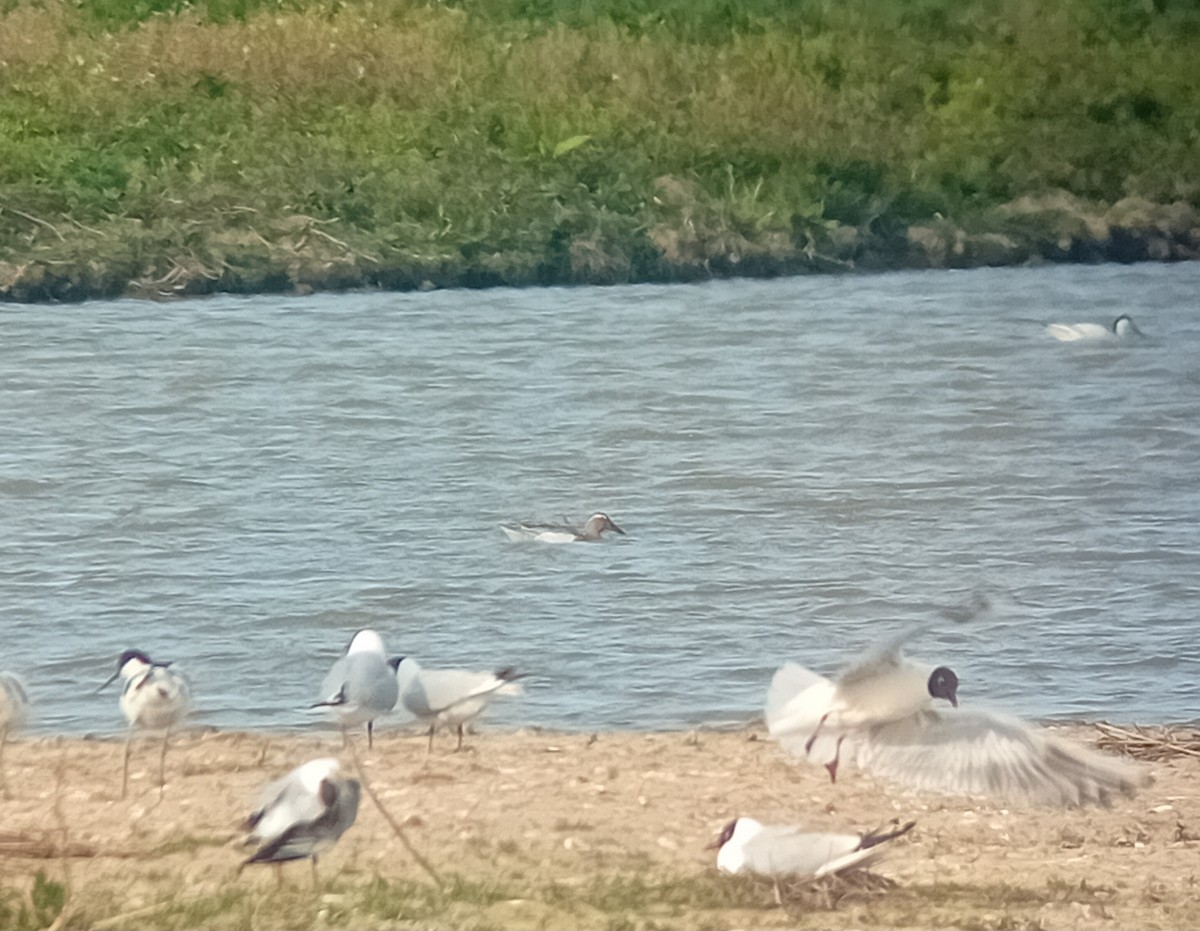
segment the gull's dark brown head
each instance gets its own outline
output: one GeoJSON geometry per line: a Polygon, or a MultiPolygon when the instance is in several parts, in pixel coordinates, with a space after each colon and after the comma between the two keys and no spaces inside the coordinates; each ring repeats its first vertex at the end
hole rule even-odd
{"type": "Polygon", "coordinates": [[[739,819],[734,819],[725,825],[717,839],[713,842],[707,845],[705,849],[719,849],[731,839],[739,819]]]}
{"type": "Polygon", "coordinates": [[[936,667],[930,675],[928,682],[928,691],[931,697],[945,699],[954,707],[958,706],[957,697],[958,679],[955,673],[949,667],[936,667]]]}

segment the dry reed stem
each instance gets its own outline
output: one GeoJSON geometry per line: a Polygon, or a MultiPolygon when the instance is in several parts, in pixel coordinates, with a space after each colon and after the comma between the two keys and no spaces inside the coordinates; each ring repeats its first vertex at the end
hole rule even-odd
{"type": "Polygon", "coordinates": [[[1120,751],[1136,759],[1159,761],[1181,756],[1200,757],[1200,731],[1166,726],[1150,729],[1137,725],[1122,727],[1105,722],[1097,722],[1093,724],[1102,736],[1096,743],[1102,748],[1120,751]]]}
{"type": "Polygon", "coordinates": [[[368,779],[359,757],[353,740],[348,740],[347,744],[356,768],[362,788],[366,791],[395,834],[417,863],[433,880],[439,888],[444,888],[445,884],[438,873],[425,857],[416,850],[397,821],[384,806],[371,785],[368,779]]]}

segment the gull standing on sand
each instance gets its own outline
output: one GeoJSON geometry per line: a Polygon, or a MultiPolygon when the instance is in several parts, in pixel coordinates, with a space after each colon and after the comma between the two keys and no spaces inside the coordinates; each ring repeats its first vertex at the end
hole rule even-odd
{"type": "Polygon", "coordinates": [[[13,673],[5,671],[0,673],[0,785],[5,799],[11,799],[11,794],[3,761],[3,753],[9,734],[18,730],[24,725],[28,714],[29,700],[21,680],[13,673]]]}
{"type": "Polygon", "coordinates": [[[327,707],[336,713],[343,731],[344,743],[348,740],[347,727],[366,722],[369,746],[373,748],[373,721],[388,713],[395,707],[399,691],[397,681],[388,665],[384,644],[378,633],[368,628],[355,633],[345,655],[336,662],[324,680],[321,689],[322,698],[312,708],[327,707]]]}
{"type": "Polygon", "coordinates": [[[191,708],[191,691],[187,679],[177,670],[169,668],[171,663],[153,662],[143,651],[127,650],[119,658],[116,672],[97,691],[102,690],[120,676],[126,681],[118,704],[129,724],[124,750],[121,799],[127,796],[128,769],[132,738],[135,729],[164,730],[160,755],[159,787],[161,795],[165,787],[165,757],[171,728],[183,720],[191,708]]]}
{"type": "MultiPolygon", "coordinates": [[[[356,819],[360,798],[360,783],[356,780],[337,777],[340,767],[337,759],[327,758],[309,761],[267,786],[260,795],[259,807],[248,818],[245,827],[249,834],[245,842],[259,844],[257,851],[242,863],[238,872],[253,863],[280,863],[305,858],[311,858],[314,887],[317,881],[317,856],[331,848],[356,819]]],[[[282,884],[282,873],[277,877],[282,884]]]]}
{"type": "Polygon", "coordinates": [[[530,540],[546,543],[597,542],[603,540],[604,531],[612,531],[623,536],[626,532],[616,525],[608,515],[602,512],[598,512],[591,515],[580,529],[566,522],[559,524],[522,523],[517,525],[502,525],[502,529],[509,539],[515,541],[526,541],[530,540]]]}
{"type": "Polygon", "coordinates": [[[462,749],[465,725],[478,716],[492,699],[499,695],[523,695],[523,687],[515,680],[524,677],[508,668],[493,673],[454,669],[423,669],[414,657],[397,657],[389,660],[399,686],[401,702],[406,710],[423,722],[429,723],[429,739],[428,752],[432,752],[434,734],[439,724],[456,726],[458,739],[456,752],[462,749]]]}
{"type": "Polygon", "coordinates": [[[777,899],[780,899],[779,880],[810,881],[851,869],[864,868],[877,860],[883,853],[882,845],[909,832],[914,827],[915,821],[888,831],[880,829],[863,834],[805,832],[801,828],[787,825],[765,825],[750,817],[740,817],[726,824],[718,839],[708,849],[718,848],[717,865],[719,870],[731,874],[747,873],[775,880],[777,899]]]}
{"type": "Polygon", "coordinates": [[[1046,328],[1047,333],[1060,341],[1100,341],[1120,339],[1143,335],[1128,314],[1122,314],[1116,318],[1111,327],[1095,323],[1062,324],[1058,323],[1049,324],[1046,328]]]}
{"type": "Polygon", "coordinates": [[[770,734],[795,756],[824,764],[834,780],[843,754],[874,776],[918,789],[944,793],[993,797],[1036,804],[1078,806],[1108,803],[1116,792],[1130,795],[1150,781],[1146,774],[1129,762],[1076,745],[1010,716],[984,711],[956,710],[958,678],[950,668],[910,662],[901,655],[902,644],[916,631],[910,630],[887,640],[856,662],[834,681],[792,663],[777,670],[768,693],[765,718],[770,734]],[[933,699],[944,699],[953,707],[933,706],[933,699]]]}

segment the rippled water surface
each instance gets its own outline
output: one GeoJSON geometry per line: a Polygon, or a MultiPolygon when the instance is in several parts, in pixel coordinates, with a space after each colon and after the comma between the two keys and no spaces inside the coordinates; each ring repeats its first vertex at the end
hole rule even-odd
{"type": "Polygon", "coordinates": [[[525,698],[495,704],[491,722],[573,728],[673,728],[748,720],[759,713],[772,669],[787,658],[833,673],[861,648],[905,623],[935,620],[910,651],[958,670],[963,698],[1040,717],[1079,716],[1148,721],[1196,719],[1200,596],[1200,264],[937,272],[672,286],[246,298],[228,297],[166,305],[128,301],[0,309],[0,619],[6,637],[0,665],[24,673],[42,732],[117,732],[117,689],[93,695],[130,645],[188,669],[203,724],[243,728],[303,727],[322,676],[358,627],[377,627],[391,648],[433,665],[517,666],[532,673],[525,698]],[[508,542],[498,525],[512,519],[580,519],[601,508],[628,531],[611,544],[554,546],[508,542]],[[1129,311],[1149,339],[1102,346],[1059,344],[1041,331],[1047,321],[1110,320],[1129,311]],[[980,592],[992,608],[965,625],[937,619],[980,592]]]}

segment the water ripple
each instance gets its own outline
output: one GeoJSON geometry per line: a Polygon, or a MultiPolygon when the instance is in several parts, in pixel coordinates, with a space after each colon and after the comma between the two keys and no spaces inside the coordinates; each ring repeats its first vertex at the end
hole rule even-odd
{"type": "Polygon", "coordinates": [[[1197,376],[1196,267],[1172,266],[1045,268],[637,287],[266,298],[225,297],[170,306],[123,300],[66,308],[0,308],[5,331],[0,389],[0,579],[8,646],[0,665],[25,672],[43,732],[114,732],[122,726],[114,694],[93,696],[122,649],[136,645],[191,672],[203,722],[225,727],[304,727],[315,687],[357,627],[377,626],[391,648],[433,665],[517,665],[532,672],[525,700],[495,705],[496,720],[571,728],[672,727],[753,719],[774,666],[790,657],[832,673],[878,636],[987,591],[998,608],[966,625],[936,624],[912,648],[958,669],[965,699],[1040,717],[1194,719],[1196,558],[1200,551],[1200,380],[1197,376]],[[511,545],[498,528],[510,519],[581,519],[596,508],[608,510],[629,533],[610,546],[511,545]],[[1129,307],[1151,339],[1141,346],[1069,347],[1044,338],[1044,322],[1105,318],[1129,307]]]}

